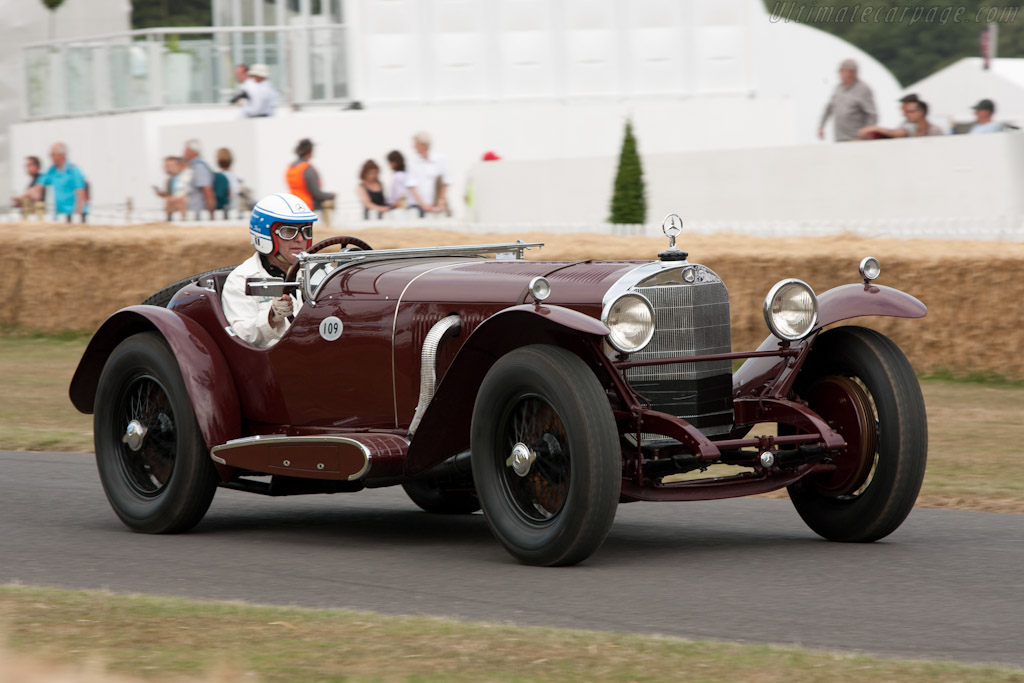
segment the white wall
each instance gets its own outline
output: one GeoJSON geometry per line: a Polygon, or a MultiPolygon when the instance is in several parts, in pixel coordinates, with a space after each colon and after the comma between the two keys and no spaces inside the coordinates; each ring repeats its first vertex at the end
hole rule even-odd
{"type": "MultiPolygon", "coordinates": [[[[666,213],[677,212],[686,221],[723,224],[779,221],[810,224],[854,225],[860,221],[896,220],[911,224],[955,218],[1018,221],[1024,211],[1024,132],[981,136],[954,136],[752,149],[646,154],[642,158],[648,198],[648,221],[657,223],[666,213]]],[[[480,163],[473,169],[480,222],[532,223],[600,223],[607,218],[616,163],[615,157],[589,159],[480,163]]]]}
{"type": "MultiPolygon", "coordinates": [[[[316,145],[313,161],[326,189],[340,191],[342,201],[353,201],[359,167],[370,157],[386,170],[385,155],[396,148],[409,158],[412,154],[411,136],[419,129],[431,132],[436,150],[449,157],[454,198],[462,198],[469,169],[489,149],[506,159],[559,159],[617,155],[627,116],[632,118],[641,149],[648,152],[749,147],[777,137],[793,117],[791,104],[724,96],[664,102],[559,104],[547,103],[440,105],[423,108],[390,107],[377,110],[283,112],[272,118],[242,120],[232,108],[146,112],[33,122],[15,125],[12,159],[28,154],[43,155],[55,140],[69,144],[72,158],[89,178],[96,207],[119,204],[131,196],[138,209],[157,209],[162,204],[149,187],[163,184],[162,157],[182,152],[183,142],[192,137],[202,140],[206,160],[212,162],[214,149],[226,145],[236,157],[235,170],[258,195],[281,191],[285,167],[294,159],[292,151],[300,138],[309,136],[316,145]]],[[[385,170],[382,177],[387,184],[391,175],[385,170]]]]}
{"type": "Polygon", "coordinates": [[[0,188],[10,187],[22,191],[27,181],[22,171],[23,159],[14,153],[10,145],[9,127],[21,118],[24,99],[24,75],[22,67],[20,46],[33,42],[128,30],[130,26],[130,0],[67,0],[54,12],[48,11],[40,0],[0,0],[0,107],[0,188]]]}
{"type": "MultiPolygon", "coordinates": [[[[122,203],[129,196],[140,210],[160,208],[149,186],[163,184],[162,156],[180,153],[183,140],[193,137],[203,140],[208,162],[215,147],[228,146],[237,158],[236,170],[259,195],[281,190],[283,173],[298,139],[309,136],[317,145],[314,161],[327,188],[340,191],[342,201],[351,201],[359,167],[369,157],[381,163],[390,149],[411,153],[410,136],[420,129],[432,133],[436,149],[449,157],[455,199],[462,197],[470,168],[489,149],[510,161],[612,157],[619,152],[625,120],[631,117],[643,154],[815,143],[819,116],[837,80],[836,67],[843,58],[856,58],[881,107],[898,98],[898,83],[881,64],[840,39],[804,25],[771,20],[761,0],[345,0],[354,96],[367,106],[362,112],[322,108],[295,113],[283,107],[274,118],[244,121],[229,107],[94,116],[32,122],[16,126],[9,159],[44,154],[53,141],[65,141],[90,180],[96,209],[122,203]]],[[[19,176],[8,181],[12,191],[24,184],[19,176]]],[[[556,178],[556,186],[577,182],[571,178],[556,178]]]]}

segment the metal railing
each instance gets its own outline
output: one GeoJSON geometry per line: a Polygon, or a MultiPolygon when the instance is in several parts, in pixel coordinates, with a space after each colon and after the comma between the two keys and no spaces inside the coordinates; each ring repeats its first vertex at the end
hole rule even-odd
{"type": "MultiPolygon", "coordinates": [[[[848,235],[871,239],[910,239],[1024,242],[1024,215],[972,216],[929,218],[887,218],[840,220],[793,220],[731,221],[687,220],[682,245],[686,234],[725,234],[764,237],[806,237],[848,235]]],[[[377,227],[420,229],[424,228],[481,234],[512,234],[518,236],[531,233],[608,235],[627,237],[663,238],[660,224],[556,223],[508,223],[474,222],[462,217],[427,216],[421,219],[415,210],[400,210],[388,213],[381,219],[364,217],[361,210],[353,205],[341,204],[327,213],[322,211],[318,230],[335,234],[344,229],[359,230],[377,227]]],[[[130,198],[123,202],[90,206],[89,222],[96,225],[132,225],[167,221],[164,211],[135,208],[130,198]]],[[[44,205],[25,212],[15,207],[0,208],[0,222],[33,222],[48,223],[53,220],[53,207],[44,205]]],[[[249,211],[241,207],[231,209],[228,213],[218,212],[216,219],[191,220],[182,221],[175,217],[173,224],[184,227],[222,224],[248,225],[249,211]]]]}
{"type": "Polygon", "coordinates": [[[266,63],[271,71],[270,80],[281,95],[281,101],[296,104],[345,101],[349,98],[346,26],[338,24],[294,26],[194,27],[148,29],[76,39],[27,44],[22,49],[25,90],[24,117],[35,119],[182,106],[225,104],[239,87],[232,74],[235,63],[266,63]]]}

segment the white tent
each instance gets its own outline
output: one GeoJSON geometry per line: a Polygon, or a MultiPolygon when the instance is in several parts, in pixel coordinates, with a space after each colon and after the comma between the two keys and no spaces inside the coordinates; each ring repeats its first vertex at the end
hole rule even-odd
{"type": "Polygon", "coordinates": [[[1024,58],[998,58],[991,61],[990,68],[985,70],[982,57],[964,58],[945,68],[906,88],[906,93],[915,93],[930,105],[929,119],[945,127],[950,116],[962,123],[974,119],[972,108],[980,99],[992,99],[996,105],[995,120],[1010,123],[1019,127],[1024,125],[1024,58]]]}

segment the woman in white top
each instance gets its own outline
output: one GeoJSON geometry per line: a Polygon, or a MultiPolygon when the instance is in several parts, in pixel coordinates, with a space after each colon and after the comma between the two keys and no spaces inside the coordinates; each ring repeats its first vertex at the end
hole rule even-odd
{"type": "Polygon", "coordinates": [[[387,198],[387,202],[389,206],[395,209],[409,208],[411,206],[406,184],[406,176],[405,161],[403,156],[399,151],[395,150],[390,152],[387,156],[387,161],[393,172],[391,190],[388,194],[387,198]]]}

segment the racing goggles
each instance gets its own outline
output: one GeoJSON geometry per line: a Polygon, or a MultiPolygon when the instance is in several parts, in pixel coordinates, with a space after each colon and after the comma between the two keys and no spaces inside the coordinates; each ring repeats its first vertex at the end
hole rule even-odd
{"type": "Polygon", "coordinates": [[[274,230],[275,234],[283,240],[288,241],[296,239],[301,232],[303,239],[308,240],[312,240],[313,228],[312,224],[301,225],[281,224],[274,230]]]}

